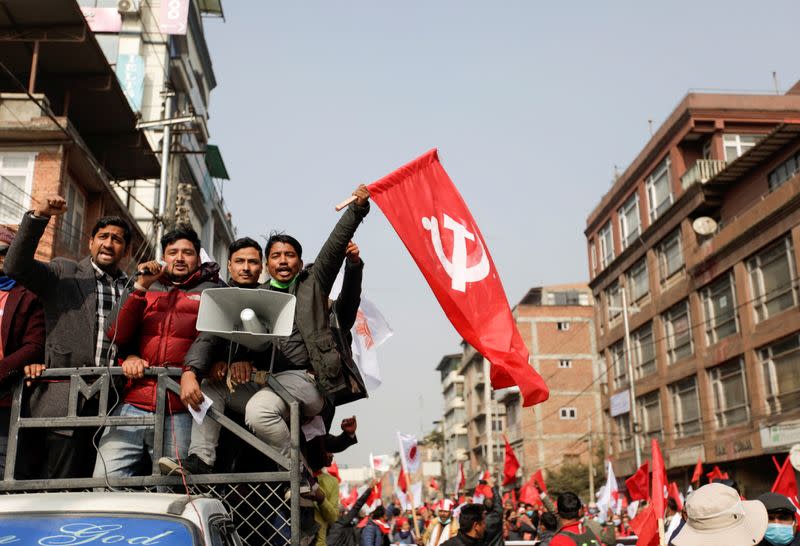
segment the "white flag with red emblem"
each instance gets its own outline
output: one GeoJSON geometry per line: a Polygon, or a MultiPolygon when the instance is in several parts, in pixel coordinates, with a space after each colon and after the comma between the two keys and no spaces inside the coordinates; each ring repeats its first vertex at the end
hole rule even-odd
{"type": "Polygon", "coordinates": [[[420,457],[416,437],[412,435],[408,435],[397,432],[401,456],[402,456],[406,469],[409,475],[414,474],[420,469],[420,457]]]}
{"type": "Polygon", "coordinates": [[[352,335],[352,348],[353,358],[360,371],[368,391],[371,392],[381,385],[382,381],[377,358],[377,348],[393,335],[393,331],[381,313],[371,301],[362,296],[355,323],[351,331],[352,335]]]}
{"type": "Polygon", "coordinates": [[[376,455],[370,454],[370,464],[372,469],[379,472],[389,472],[391,465],[391,457],[388,455],[376,455]]]}

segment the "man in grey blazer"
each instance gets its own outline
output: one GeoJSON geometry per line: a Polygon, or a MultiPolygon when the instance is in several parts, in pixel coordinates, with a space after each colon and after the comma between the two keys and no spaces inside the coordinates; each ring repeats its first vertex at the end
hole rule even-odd
{"type": "MultiPolygon", "coordinates": [[[[36,367],[30,375],[35,378],[43,367],[56,368],[106,366],[113,361],[115,350],[105,333],[113,308],[123,296],[128,277],[119,268],[120,262],[128,252],[131,239],[131,226],[119,216],[100,217],[92,228],[88,243],[89,256],[78,262],[58,257],[47,264],[34,259],[36,249],[51,217],[63,214],[68,208],[63,197],[51,194],[23,216],[17,235],[9,249],[5,261],[5,273],[36,294],[43,305],[46,330],[45,363],[36,367]]],[[[94,429],[83,428],[47,432],[45,438],[46,453],[41,476],[48,478],[81,477],[92,476],[95,453],[91,439],[94,429]]],[[[30,397],[31,413],[37,417],[65,416],[69,390],[68,382],[48,382],[37,385],[30,397]]]]}

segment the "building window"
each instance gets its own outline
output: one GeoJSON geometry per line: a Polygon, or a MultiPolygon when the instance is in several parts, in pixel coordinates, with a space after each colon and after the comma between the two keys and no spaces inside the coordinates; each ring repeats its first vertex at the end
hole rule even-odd
{"type": "Polygon", "coordinates": [[[779,165],[778,167],[768,174],[768,180],[769,190],[773,191],[782,185],[794,176],[800,169],[800,155],[791,157],[779,165]]]}
{"type": "Polygon", "coordinates": [[[631,267],[627,273],[627,285],[629,298],[631,302],[635,302],[649,293],[648,273],[646,257],[643,257],[631,267]]]}
{"type": "Polygon", "coordinates": [[[725,134],[723,137],[723,141],[725,153],[725,159],[728,164],[740,157],[750,149],[761,139],[761,135],[751,135],[725,134]]]}
{"type": "Polygon", "coordinates": [[[702,431],[696,376],[692,376],[675,383],[669,386],[670,395],[672,400],[672,406],[674,417],[674,430],[676,437],[684,437],[698,434],[702,431]]]}
{"type": "Polygon", "coordinates": [[[0,152],[0,223],[9,224],[18,224],[24,212],[30,208],[30,196],[32,189],[33,172],[36,154],[32,152],[0,152]]]}
{"type": "Polygon", "coordinates": [[[667,346],[668,358],[670,365],[689,356],[693,353],[690,318],[688,300],[684,300],[671,308],[662,315],[665,331],[665,338],[667,346]]]}
{"type": "Polygon", "coordinates": [[[85,197],[71,178],[67,176],[65,196],[67,204],[67,210],[61,217],[61,228],[59,236],[60,241],[69,252],[74,253],[78,253],[82,244],[88,236],[84,237],[83,227],[85,212],[85,197]]]}
{"type": "Polygon", "coordinates": [[[682,252],[682,247],[680,229],[679,227],[659,243],[657,250],[659,260],[660,278],[661,282],[663,282],[684,267],[684,260],[682,252]]]}
{"type": "Polygon", "coordinates": [[[622,313],[622,301],[620,287],[618,281],[616,281],[606,289],[606,302],[609,323],[612,321],[622,313]]]}
{"type": "Polygon", "coordinates": [[[546,297],[548,305],[565,306],[569,306],[588,305],[588,295],[575,290],[568,291],[548,292],[546,297]]]}
{"type": "Polygon", "coordinates": [[[637,413],[642,431],[644,435],[648,440],[654,438],[662,441],[662,422],[659,392],[660,391],[656,390],[636,399],[637,413]]]}
{"type": "Polygon", "coordinates": [[[794,256],[791,237],[787,237],[761,251],[748,261],[748,267],[754,299],[753,303],[756,316],[756,322],[760,322],[789,308],[796,306],[798,302],[794,256]]]}
{"type": "Polygon", "coordinates": [[[564,321],[560,322],[557,322],[557,327],[558,331],[565,331],[569,330],[570,326],[570,322],[564,321]]]}
{"type": "Polygon", "coordinates": [[[597,251],[595,241],[591,240],[589,244],[590,248],[590,252],[591,268],[593,275],[597,270],[597,251]]]}
{"type": "Polygon", "coordinates": [[[614,375],[614,385],[616,389],[621,389],[628,386],[627,364],[625,360],[624,345],[622,340],[621,340],[611,346],[609,350],[611,359],[611,363],[614,375]]]}
{"type": "Polygon", "coordinates": [[[562,369],[568,369],[572,367],[572,361],[567,359],[563,359],[559,361],[559,368],[562,369]]]}
{"type": "Polygon", "coordinates": [[[636,379],[652,374],[656,371],[656,360],[655,349],[652,330],[652,323],[648,323],[631,334],[631,357],[633,361],[636,379]]]}
{"type": "Polygon", "coordinates": [[[599,231],[600,252],[601,268],[604,268],[608,266],[614,258],[613,234],[611,220],[599,231]]]}
{"type": "Polygon", "coordinates": [[[664,211],[670,207],[673,201],[669,171],[670,169],[670,161],[667,156],[647,178],[646,185],[649,203],[649,211],[650,221],[652,222],[662,215],[664,211]]]}
{"type": "Polygon", "coordinates": [[[627,248],[640,234],[640,221],[638,201],[638,194],[634,193],[618,211],[620,226],[620,233],[621,245],[623,249],[627,248]]]}
{"type": "Polygon", "coordinates": [[[758,353],[762,366],[766,388],[766,401],[770,414],[776,414],[796,408],[800,405],[800,363],[800,336],[795,334],[789,337],[784,338],[758,350],[758,353]]]}
{"type": "Polygon", "coordinates": [[[620,452],[623,452],[632,449],[633,445],[632,438],[630,432],[630,416],[629,412],[624,414],[613,417],[616,429],[617,445],[620,452]]]}
{"type": "Polygon", "coordinates": [[[737,332],[738,324],[734,294],[733,275],[730,271],[701,291],[705,310],[706,335],[708,344],[713,344],[737,332]]]}
{"type": "Polygon", "coordinates": [[[708,370],[709,379],[714,396],[714,406],[716,427],[720,429],[740,423],[749,421],[749,409],[743,359],[741,357],[728,363],[717,366],[708,370]]]}
{"type": "Polygon", "coordinates": [[[572,420],[577,418],[577,409],[573,407],[561,407],[560,410],[560,418],[565,419],[572,420]]]}

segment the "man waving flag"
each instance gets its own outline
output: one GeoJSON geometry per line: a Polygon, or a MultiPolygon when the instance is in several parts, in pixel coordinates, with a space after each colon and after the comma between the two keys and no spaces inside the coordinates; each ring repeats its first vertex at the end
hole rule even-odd
{"type": "Polygon", "coordinates": [[[369,186],[370,196],[383,212],[411,254],[433,291],[448,318],[462,337],[491,362],[490,380],[495,389],[519,386],[525,407],[548,400],[549,392],[542,378],[529,364],[529,353],[515,325],[501,281],[479,229],[466,205],[439,161],[437,151],[432,150],[369,186]]]}

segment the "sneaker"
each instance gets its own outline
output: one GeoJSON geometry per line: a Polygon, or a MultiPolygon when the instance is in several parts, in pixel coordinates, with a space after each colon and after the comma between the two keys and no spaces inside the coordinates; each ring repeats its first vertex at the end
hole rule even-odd
{"type": "Polygon", "coordinates": [[[183,474],[183,475],[200,474],[209,474],[213,473],[213,467],[206,463],[195,454],[189,454],[183,461],[170,457],[161,457],[158,462],[161,474],[165,476],[183,474]]]}

